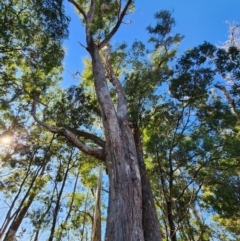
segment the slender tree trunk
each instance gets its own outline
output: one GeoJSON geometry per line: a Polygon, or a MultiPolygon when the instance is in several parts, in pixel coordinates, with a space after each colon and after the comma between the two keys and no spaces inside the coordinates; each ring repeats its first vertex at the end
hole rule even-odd
{"type": "Polygon", "coordinates": [[[27,192],[22,200],[20,205],[16,213],[16,215],[14,219],[9,227],[4,239],[3,240],[3,241],[7,241],[12,240],[14,239],[17,232],[22,222],[22,221],[31,205],[37,193],[37,189],[39,188],[34,187],[34,185],[36,181],[37,178],[42,176],[44,173],[45,167],[45,163],[44,166],[37,171],[29,187],[27,192]],[[31,194],[30,192],[33,188],[33,192],[31,194]],[[39,175],[39,173],[41,169],[41,173],[39,175]]]}
{"type": "Polygon", "coordinates": [[[35,234],[34,241],[38,241],[38,238],[40,230],[35,230],[35,234]]]}
{"type": "Polygon", "coordinates": [[[174,219],[172,211],[172,200],[168,200],[170,201],[167,201],[167,208],[168,220],[170,231],[170,235],[171,241],[177,241],[176,234],[176,230],[175,226],[174,219]]]}
{"type": "Polygon", "coordinates": [[[177,232],[174,221],[173,208],[173,192],[174,182],[173,184],[174,179],[174,175],[172,159],[172,155],[173,145],[170,149],[168,160],[169,164],[169,195],[167,201],[166,199],[167,209],[167,214],[170,231],[170,235],[171,241],[177,241],[177,239],[176,232],[177,232]]]}
{"type": "Polygon", "coordinates": [[[10,241],[14,240],[14,238],[18,230],[20,225],[21,225],[22,221],[26,214],[34,199],[36,195],[34,193],[32,196],[31,194],[27,201],[24,205],[20,212],[13,221],[11,225],[8,230],[4,239],[4,241],[10,241]]]}
{"type": "Polygon", "coordinates": [[[78,172],[75,180],[72,197],[71,200],[69,207],[68,212],[63,223],[62,224],[62,225],[64,228],[62,228],[59,230],[59,234],[57,240],[60,241],[62,240],[62,236],[64,231],[65,231],[65,227],[67,225],[68,219],[69,219],[73,208],[73,204],[75,199],[76,194],[76,190],[79,177],[79,172],[78,172]]]}
{"type": "Polygon", "coordinates": [[[20,195],[22,191],[24,185],[26,181],[29,176],[30,172],[31,172],[32,162],[34,158],[35,152],[30,160],[26,174],[18,190],[18,192],[16,196],[15,196],[7,213],[4,221],[0,230],[0,239],[1,239],[10,223],[12,220],[13,219],[15,218],[20,207],[12,214],[12,210],[13,211],[15,207],[15,203],[17,202],[18,198],[20,195]]]}
{"type": "Polygon", "coordinates": [[[101,241],[101,198],[102,180],[102,172],[103,168],[101,165],[99,169],[98,185],[96,195],[96,204],[94,214],[94,218],[92,232],[92,236],[91,240],[94,241],[101,241]]]}
{"type": "Polygon", "coordinates": [[[141,135],[140,131],[138,127],[134,127],[134,137],[137,151],[139,167],[140,169],[141,178],[142,190],[142,197],[143,225],[144,237],[145,241],[158,241],[162,240],[160,230],[159,222],[158,220],[154,202],[152,191],[149,179],[147,173],[143,157],[143,153],[141,141],[141,135]]]}
{"type": "MultiPolygon", "coordinates": [[[[89,190],[86,195],[85,203],[84,212],[84,217],[82,223],[82,227],[80,233],[81,233],[81,237],[80,241],[83,241],[84,239],[85,230],[86,230],[86,234],[85,239],[88,240],[88,230],[86,226],[87,226],[87,217],[86,219],[87,213],[87,206],[88,202],[89,190]]],[[[89,215],[92,221],[93,224],[93,221],[94,217],[90,215],[89,215]]]]}
{"type": "Polygon", "coordinates": [[[133,135],[129,126],[126,115],[121,110],[128,108],[123,104],[118,102],[118,111],[116,111],[112,102],[106,80],[104,67],[98,52],[98,48],[92,40],[88,41],[88,46],[92,59],[94,81],[98,102],[100,106],[105,133],[106,141],[106,161],[109,174],[110,189],[108,211],[106,234],[105,241],[144,241],[142,222],[142,200],[141,181],[136,150],[133,135]]]}
{"type": "MultiPolygon", "coordinates": [[[[61,206],[60,202],[61,202],[63,190],[65,186],[69,170],[70,170],[69,166],[72,159],[73,150],[72,148],[71,154],[68,160],[67,167],[64,173],[64,177],[63,180],[59,194],[57,198],[56,205],[54,211],[53,217],[53,221],[50,234],[48,241],[53,241],[55,229],[57,223],[57,219],[59,211],[59,210],[61,206]]],[[[63,165],[60,163],[59,171],[61,169],[61,165],[63,165]]]]}

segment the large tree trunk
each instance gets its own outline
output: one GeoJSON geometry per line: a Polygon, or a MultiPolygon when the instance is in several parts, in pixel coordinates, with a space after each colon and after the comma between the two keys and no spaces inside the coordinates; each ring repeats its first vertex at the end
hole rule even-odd
{"type": "Polygon", "coordinates": [[[133,135],[128,123],[127,116],[121,111],[127,107],[118,102],[118,110],[116,111],[111,99],[105,76],[105,71],[100,57],[98,48],[93,41],[88,42],[88,46],[92,59],[94,81],[98,102],[100,106],[106,141],[106,161],[109,174],[109,180],[110,184],[108,212],[106,234],[105,241],[144,241],[142,222],[142,200],[141,181],[136,150],[133,135]]]}
{"type": "Polygon", "coordinates": [[[140,169],[141,178],[142,190],[142,213],[144,236],[145,241],[158,241],[162,240],[161,236],[159,223],[155,207],[152,191],[149,179],[147,174],[146,167],[144,162],[142,146],[141,139],[141,135],[140,131],[138,127],[134,127],[134,137],[137,151],[139,167],[140,169]]]}
{"type": "MultiPolygon", "coordinates": [[[[82,142],[70,131],[66,128],[60,129],[50,126],[38,119],[36,115],[36,105],[39,101],[40,94],[38,92],[34,97],[31,113],[36,121],[53,133],[56,133],[66,137],[71,143],[87,154],[106,162],[109,175],[109,198],[107,222],[105,241],[145,241],[143,227],[142,204],[142,188],[139,162],[133,133],[129,126],[127,115],[127,104],[125,95],[121,84],[114,74],[111,66],[104,66],[99,51],[106,46],[112,37],[117,31],[129,9],[133,1],[127,0],[124,7],[122,1],[118,1],[118,9],[117,14],[113,13],[114,26],[100,43],[97,35],[99,16],[99,7],[105,3],[94,0],[86,2],[85,6],[81,1],[67,0],[74,5],[82,16],[86,27],[86,35],[87,49],[91,55],[94,83],[97,99],[101,112],[102,121],[104,128],[106,142],[103,143],[98,141],[90,135],[86,138],[91,140],[101,147],[101,149],[92,148],[82,142]],[[106,69],[109,73],[109,78],[114,87],[117,98],[117,107],[115,108],[111,98],[106,79],[106,69]],[[96,36],[96,42],[93,41],[96,36]]],[[[147,241],[156,240],[161,240],[160,235],[154,234],[159,232],[156,215],[151,195],[150,184],[143,178],[145,183],[143,188],[146,192],[144,200],[151,198],[150,205],[146,203],[146,208],[148,215],[153,215],[153,217],[147,216],[143,224],[146,225],[147,220],[151,220],[151,224],[154,224],[154,230],[148,225],[145,236],[147,241]]],[[[109,20],[110,13],[105,15],[109,20]]],[[[105,36],[105,28],[99,30],[104,32],[105,36]]],[[[141,173],[145,173],[144,168],[141,173]]]]}

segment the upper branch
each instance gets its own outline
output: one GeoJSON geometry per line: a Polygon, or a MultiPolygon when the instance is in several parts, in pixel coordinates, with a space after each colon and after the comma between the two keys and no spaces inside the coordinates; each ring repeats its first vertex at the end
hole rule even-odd
{"type": "Polygon", "coordinates": [[[132,0],[128,0],[123,10],[118,18],[118,20],[116,24],[111,31],[99,45],[99,49],[100,49],[106,45],[114,34],[116,33],[121,24],[123,19],[126,14],[127,11],[129,7],[132,2],[132,0]]]}
{"type": "Polygon", "coordinates": [[[90,8],[88,14],[87,12],[88,23],[91,23],[93,21],[95,10],[96,4],[96,0],[91,0],[90,8]]]}
{"type": "Polygon", "coordinates": [[[67,0],[74,5],[83,16],[85,21],[87,22],[88,19],[86,14],[82,7],[76,2],[74,1],[76,0],[67,0]]]}
{"type": "Polygon", "coordinates": [[[227,99],[229,103],[233,114],[237,116],[238,117],[236,109],[236,107],[234,99],[232,99],[225,87],[226,86],[220,85],[214,85],[214,86],[222,91],[227,99]]]}
{"type": "Polygon", "coordinates": [[[118,19],[120,16],[121,8],[122,4],[122,0],[119,0],[119,4],[118,13],[118,19]]]}
{"type": "Polygon", "coordinates": [[[86,146],[70,131],[64,128],[62,129],[57,129],[59,128],[52,127],[41,121],[36,115],[36,105],[37,103],[39,98],[39,94],[37,95],[36,95],[33,101],[32,106],[31,114],[36,122],[51,132],[63,136],[68,139],[71,143],[79,149],[86,154],[90,155],[100,160],[105,160],[104,150],[102,149],[98,149],[86,146]]]}
{"type": "Polygon", "coordinates": [[[126,98],[122,85],[119,80],[115,74],[113,69],[110,63],[109,64],[108,56],[105,56],[106,67],[108,74],[108,76],[110,81],[113,85],[117,94],[118,102],[117,113],[119,118],[120,117],[122,119],[126,119],[127,117],[127,103],[126,98]]]}

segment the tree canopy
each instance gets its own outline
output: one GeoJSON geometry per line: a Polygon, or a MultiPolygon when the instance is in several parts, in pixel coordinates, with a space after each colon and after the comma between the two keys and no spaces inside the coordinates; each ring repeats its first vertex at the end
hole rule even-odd
{"type": "Polygon", "coordinates": [[[234,23],[230,29],[230,37],[224,46],[216,46],[208,42],[187,50],[180,57],[178,47],[184,37],[179,33],[172,34],[176,23],[170,12],[165,9],[155,13],[155,25],[146,26],[147,42],[140,40],[115,44],[110,41],[124,22],[124,17],[134,11],[135,3],[130,0],[68,0],[75,8],[85,32],[86,46],[81,46],[90,56],[83,59],[84,69],[79,71],[79,84],[63,88],[61,84],[64,68],[62,63],[65,52],[62,42],[68,37],[70,16],[66,16],[62,0],[7,0],[0,4],[0,178],[0,200],[1,204],[0,239],[5,240],[68,240],[155,241],[159,240],[168,241],[198,241],[216,240],[229,241],[240,240],[240,160],[239,156],[240,136],[240,66],[239,23],[234,23]]]}

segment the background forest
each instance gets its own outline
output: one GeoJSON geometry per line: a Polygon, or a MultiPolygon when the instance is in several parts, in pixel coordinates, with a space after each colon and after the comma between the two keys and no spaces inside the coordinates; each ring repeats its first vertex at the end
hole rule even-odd
{"type": "MultiPolygon", "coordinates": [[[[83,59],[84,69],[70,74],[79,81],[74,85],[62,87],[61,83],[64,71],[63,60],[66,50],[63,46],[63,42],[68,36],[68,25],[71,17],[65,15],[63,3],[58,0],[6,0],[0,3],[0,212],[0,239],[4,241],[11,240],[51,241],[56,240],[90,240],[96,225],[96,213],[101,210],[102,238],[106,228],[107,211],[109,191],[108,170],[100,149],[105,147],[106,138],[100,109],[93,81],[92,61],[88,56],[83,59]],[[101,167],[103,167],[103,176],[101,181],[101,167]]],[[[142,143],[142,151],[146,169],[151,185],[163,241],[217,241],[240,241],[240,62],[240,24],[234,21],[229,27],[229,37],[223,45],[217,46],[207,42],[187,50],[182,55],[178,54],[178,47],[183,38],[182,33],[175,33],[174,28],[176,23],[170,11],[162,10],[154,14],[155,24],[146,27],[147,41],[136,40],[132,42],[111,43],[111,39],[99,52],[105,67],[109,90],[114,106],[118,105],[115,83],[111,81],[112,72],[119,79],[126,96],[129,125],[133,132],[138,134],[136,142],[142,143]]],[[[113,28],[114,19],[112,13],[116,13],[118,4],[126,1],[98,0],[96,21],[92,27],[95,40],[100,42],[113,28]]],[[[83,42],[78,46],[88,52],[88,48],[83,42]]],[[[128,9],[128,13],[135,11],[132,4],[128,9]]],[[[78,4],[89,2],[78,0],[78,4]]],[[[81,21],[85,25],[84,18],[80,16],[81,21]]]]}

